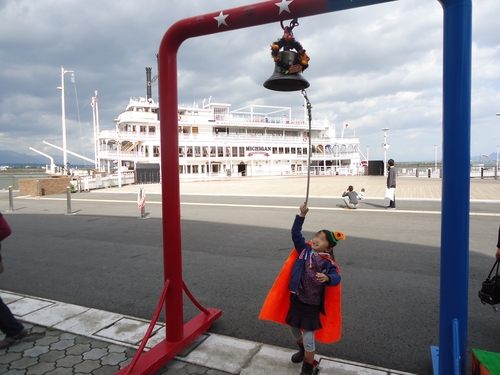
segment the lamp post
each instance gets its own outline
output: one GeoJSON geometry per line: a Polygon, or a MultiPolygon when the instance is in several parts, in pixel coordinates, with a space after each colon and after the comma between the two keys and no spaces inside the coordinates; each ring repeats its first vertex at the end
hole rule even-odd
{"type": "Polygon", "coordinates": [[[367,163],[369,163],[369,147],[371,146],[367,146],[367,154],[366,159],[367,157],[367,163]]]}
{"type": "Polygon", "coordinates": [[[497,145],[496,148],[496,172],[495,174],[497,177],[498,180],[498,176],[499,160],[499,148],[500,146],[497,145]]]}
{"type": "MultiPolygon", "coordinates": [[[[499,146],[496,146],[497,150],[496,151],[496,166],[495,173],[496,171],[495,176],[498,178],[496,179],[500,178],[498,176],[499,160],[499,146]]],[[[496,113],[496,116],[500,116],[500,113],[496,113]]]]}
{"type": "Polygon", "coordinates": [[[435,166],[434,171],[436,174],[437,170],[437,145],[434,145],[435,149],[435,166]]]}
{"type": "Polygon", "coordinates": [[[64,74],[67,73],[74,73],[74,71],[63,70],[65,69],[62,65],[61,70],[61,86],[57,88],[61,90],[62,98],[62,122],[63,144],[63,161],[64,169],[69,176],[68,161],[67,156],[66,133],[65,107],[65,102],[64,79],[64,74]]]}
{"type": "Polygon", "coordinates": [[[384,174],[382,175],[386,176],[387,174],[387,167],[386,169],[387,158],[386,153],[387,155],[387,149],[389,148],[389,144],[387,142],[387,131],[390,129],[388,128],[382,128],[382,129],[384,133],[384,141],[382,145],[382,146],[384,149],[384,174]]]}

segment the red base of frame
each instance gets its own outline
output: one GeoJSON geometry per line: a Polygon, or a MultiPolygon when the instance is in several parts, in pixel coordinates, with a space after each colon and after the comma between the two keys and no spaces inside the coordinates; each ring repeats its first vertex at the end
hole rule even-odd
{"type": "Polygon", "coordinates": [[[134,368],[129,374],[128,369],[130,365],[119,371],[116,375],[145,375],[152,375],[160,369],[189,345],[212,325],[212,323],[222,315],[222,311],[217,309],[207,308],[209,314],[201,313],[184,325],[184,339],[178,342],[170,342],[164,340],[146,352],[141,355],[134,368]]]}

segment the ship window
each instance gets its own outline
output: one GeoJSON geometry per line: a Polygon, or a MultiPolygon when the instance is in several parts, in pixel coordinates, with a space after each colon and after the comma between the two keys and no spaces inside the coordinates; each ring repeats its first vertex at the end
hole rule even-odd
{"type": "Polygon", "coordinates": [[[192,133],[194,134],[198,134],[198,127],[192,127],[192,133]]]}
{"type": "Polygon", "coordinates": [[[199,166],[197,165],[193,165],[193,173],[200,173],[198,172],[199,168],[198,170],[199,166]]]}
{"type": "Polygon", "coordinates": [[[215,148],[216,147],[210,147],[210,156],[214,157],[215,155],[216,157],[215,151],[216,153],[215,148]]]}
{"type": "Polygon", "coordinates": [[[193,151],[192,147],[188,147],[187,150],[187,155],[188,157],[192,157],[193,155],[193,151]]]}
{"type": "Polygon", "coordinates": [[[289,147],[285,147],[285,154],[290,154],[290,148],[289,147]]]}
{"type": "Polygon", "coordinates": [[[160,147],[158,146],[153,146],[153,157],[160,157],[160,147]]]}
{"type": "Polygon", "coordinates": [[[185,155],[184,147],[179,147],[179,157],[184,157],[185,155]]]}
{"type": "Polygon", "coordinates": [[[283,147],[279,147],[279,154],[283,154],[283,147]]]}
{"type": "Polygon", "coordinates": [[[244,147],[239,147],[239,155],[240,157],[244,157],[245,153],[244,151],[244,147]]]}
{"type": "Polygon", "coordinates": [[[152,134],[156,133],[156,127],[154,126],[150,126],[149,129],[149,133],[152,134]]]}
{"type": "MultiPolygon", "coordinates": [[[[199,146],[195,146],[195,155],[193,156],[198,157],[202,156],[201,155],[201,147],[199,146]]],[[[203,148],[203,154],[204,152],[203,156],[206,156],[206,147],[203,148]]]]}
{"type": "Polygon", "coordinates": [[[296,154],[296,148],[292,147],[291,150],[291,154],[296,154]]]}
{"type": "Polygon", "coordinates": [[[302,155],[302,148],[297,148],[297,153],[298,155],[302,155]]]}
{"type": "Polygon", "coordinates": [[[222,157],[224,156],[223,153],[223,147],[217,147],[217,153],[218,157],[222,157]]]}
{"type": "Polygon", "coordinates": [[[273,147],[272,152],[273,154],[277,154],[278,152],[277,147],[273,147]]]}
{"type": "Polygon", "coordinates": [[[224,156],[229,157],[231,152],[231,148],[229,147],[227,147],[226,150],[226,155],[224,156]]]}
{"type": "Polygon", "coordinates": [[[308,153],[308,152],[307,148],[303,148],[303,155],[307,155],[308,153]]]}
{"type": "Polygon", "coordinates": [[[282,136],[283,134],[284,133],[280,130],[276,130],[268,129],[267,132],[267,134],[275,136],[282,136]]]}

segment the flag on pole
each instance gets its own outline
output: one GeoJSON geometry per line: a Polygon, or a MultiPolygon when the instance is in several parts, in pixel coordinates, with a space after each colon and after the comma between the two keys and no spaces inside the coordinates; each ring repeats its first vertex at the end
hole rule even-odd
{"type": "Polygon", "coordinates": [[[481,154],[482,157],[485,158],[490,158],[490,156],[485,154],[481,154]]]}
{"type": "Polygon", "coordinates": [[[345,123],[345,128],[348,128],[349,126],[349,124],[347,123],[345,123]]]}

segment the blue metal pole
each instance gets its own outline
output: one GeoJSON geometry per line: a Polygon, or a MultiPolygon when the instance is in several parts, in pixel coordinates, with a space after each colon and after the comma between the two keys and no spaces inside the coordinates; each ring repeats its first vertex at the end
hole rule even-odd
{"type": "Polygon", "coordinates": [[[454,373],[453,356],[453,347],[458,344],[460,359],[459,373],[466,374],[466,368],[468,289],[468,271],[470,175],[470,138],[471,90],[471,44],[472,0],[439,0],[444,10],[443,102],[443,156],[441,254],[439,355],[439,375],[450,375],[454,373]],[[458,319],[458,343],[453,342],[453,319],[458,319]]]}

